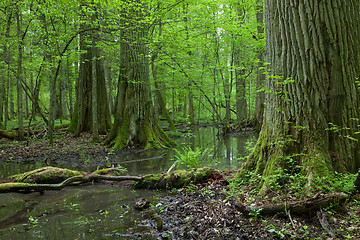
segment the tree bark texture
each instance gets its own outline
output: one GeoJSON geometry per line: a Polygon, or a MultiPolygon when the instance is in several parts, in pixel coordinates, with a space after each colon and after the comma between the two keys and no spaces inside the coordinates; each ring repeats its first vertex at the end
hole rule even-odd
{"type": "MultiPolygon", "coordinates": [[[[84,32],[80,34],[80,50],[84,51],[80,57],[80,61],[79,78],[76,108],[74,111],[74,115],[69,129],[74,132],[76,136],[85,131],[92,131],[93,115],[93,109],[97,110],[98,119],[97,120],[98,132],[103,134],[107,132],[110,128],[111,121],[109,108],[108,107],[108,98],[106,89],[104,68],[103,59],[101,59],[98,47],[87,43],[97,39],[99,34],[93,33],[88,33],[84,32]],[[96,106],[93,106],[92,96],[93,82],[92,59],[96,59],[96,91],[96,106]]],[[[85,23],[80,26],[83,29],[91,28],[88,24],[85,23]]],[[[84,16],[88,21],[91,16],[87,16],[84,12],[84,16]]]]}
{"type": "MultiPolygon", "coordinates": [[[[257,37],[259,42],[257,51],[258,63],[258,67],[256,83],[257,83],[257,89],[260,90],[264,87],[266,74],[265,76],[264,71],[264,49],[262,43],[264,36],[264,13],[263,8],[264,8],[263,4],[264,4],[262,0],[257,0],[256,5],[256,17],[258,26],[257,27],[257,37]]],[[[265,105],[265,95],[264,91],[257,91],[256,97],[255,110],[253,116],[253,121],[255,121],[257,130],[260,130],[263,121],[263,117],[265,105]]]]}
{"type": "Polygon", "coordinates": [[[297,1],[265,0],[266,37],[267,41],[266,61],[270,64],[268,78],[266,84],[266,106],[263,126],[256,146],[251,159],[247,162],[246,167],[267,175],[281,165],[281,159],[292,154],[304,154],[300,156],[293,156],[298,165],[303,165],[306,172],[310,177],[315,173],[323,175],[332,171],[355,172],[360,166],[359,142],[348,139],[352,138],[359,139],[359,135],[353,134],[357,131],[359,112],[359,92],[356,82],[359,77],[360,70],[359,57],[359,23],[360,19],[359,8],[360,2],[351,0],[347,1],[336,0],[318,1],[303,0],[297,1]]]}
{"type": "Polygon", "coordinates": [[[107,138],[106,142],[114,147],[114,149],[123,149],[128,147],[161,148],[170,146],[171,141],[158,124],[157,120],[154,115],[154,111],[151,97],[148,49],[145,43],[147,36],[148,28],[147,23],[143,21],[146,10],[143,4],[139,1],[129,1],[129,7],[123,13],[124,28],[121,31],[122,39],[120,49],[121,49],[120,58],[120,70],[118,82],[118,90],[116,104],[114,124],[107,138]]]}

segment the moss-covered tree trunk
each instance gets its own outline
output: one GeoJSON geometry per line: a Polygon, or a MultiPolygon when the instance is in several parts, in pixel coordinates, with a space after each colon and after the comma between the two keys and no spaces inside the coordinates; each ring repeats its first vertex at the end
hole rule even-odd
{"type": "MultiPolygon", "coordinates": [[[[92,40],[96,41],[100,35],[93,32],[87,32],[87,31],[80,34],[80,50],[83,51],[80,57],[80,61],[79,78],[77,96],[74,112],[69,129],[71,131],[75,133],[74,135],[78,137],[81,132],[88,131],[93,131],[93,109],[97,110],[97,125],[99,133],[106,133],[110,128],[111,123],[110,112],[108,105],[108,98],[106,89],[104,69],[103,59],[100,56],[100,49],[95,45],[91,44],[92,40]],[[92,95],[93,91],[93,75],[95,72],[96,76],[96,106],[93,106],[92,95]],[[96,59],[96,69],[93,73],[92,63],[92,59],[96,59]]],[[[95,17],[87,14],[89,8],[94,12],[91,14],[96,14],[97,9],[96,9],[95,4],[89,5],[89,2],[83,1],[82,11],[84,23],[80,26],[83,30],[95,27],[86,22],[95,17]]],[[[90,20],[95,24],[96,21],[90,20]]]]}
{"type": "Polygon", "coordinates": [[[122,40],[121,43],[120,66],[120,72],[118,82],[118,90],[115,108],[115,117],[114,124],[105,142],[112,145],[114,149],[123,149],[127,147],[161,148],[170,146],[171,142],[168,137],[159,126],[154,114],[150,88],[149,57],[148,49],[145,43],[147,37],[148,27],[144,19],[146,12],[144,5],[139,1],[127,1],[128,5],[124,11],[122,16],[124,25],[121,31],[122,40]]]}
{"type": "Polygon", "coordinates": [[[252,157],[246,164],[247,169],[255,169],[257,173],[266,175],[270,174],[279,167],[286,167],[286,156],[292,156],[298,165],[304,166],[304,173],[310,177],[314,174],[324,175],[332,171],[355,172],[360,166],[359,142],[350,138],[360,139],[356,133],[359,122],[355,118],[359,118],[359,92],[356,82],[359,77],[360,70],[359,55],[359,23],[360,19],[359,10],[360,1],[341,1],[337,0],[317,1],[281,1],[265,0],[267,49],[266,61],[270,63],[269,67],[270,71],[266,85],[267,91],[264,121],[260,135],[252,157]],[[297,157],[293,154],[304,154],[297,157]]]}

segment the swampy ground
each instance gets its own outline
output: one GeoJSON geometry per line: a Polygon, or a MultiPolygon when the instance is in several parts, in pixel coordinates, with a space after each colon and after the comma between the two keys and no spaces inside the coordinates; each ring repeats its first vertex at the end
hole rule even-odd
{"type": "MultiPolygon", "coordinates": [[[[148,227],[142,232],[137,232],[129,226],[128,235],[110,234],[102,235],[104,239],[117,239],[127,235],[122,239],[360,239],[360,196],[354,196],[346,205],[339,208],[331,207],[322,210],[301,215],[280,213],[269,216],[262,216],[260,212],[255,211],[250,214],[244,214],[238,211],[235,206],[236,201],[251,195],[252,188],[244,189],[240,192],[234,192],[232,179],[237,170],[221,171],[221,175],[202,184],[188,186],[181,189],[173,190],[169,193],[157,198],[149,197],[150,207],[141,211],[145,212],[144,216],[148,216],[148,227]],[[325,219],[326,225],[320,223],[320,218],[325,219]]],[[[19,142],[0,139],[1,148],[0,153],[0,160],[1,164],[37,162],[41,161],[41,165],[50,165],[65,162],[69,165],[78,166],[82,164],[89,164],[89,156],[98,160],[91,163],[95,165],[104,165],[112,163],[111,150],[99,143],[92,143],[90,134],[84,134],[79,138],[73,138],[71,134],[64,130],[58,132],[54,146],[48,146],[45,140],[34,140],[27,142],[19,142]]],[[[134,149],[119,154],[124,154],[141,152],[141,150],[134,149]]],[[[119,188],[131,188],[131,184],[120,184],[119,188]]],[[[154,190],[153,195],[159,194],[154,190]]]]}

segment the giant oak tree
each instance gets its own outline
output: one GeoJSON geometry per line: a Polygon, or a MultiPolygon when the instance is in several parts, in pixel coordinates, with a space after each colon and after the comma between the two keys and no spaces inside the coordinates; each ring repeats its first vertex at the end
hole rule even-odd
{"type": "Polygon", "coordinates": [[[269,64],[266,85],[266,105],[263,125],[254,152],[245,167],[265,176],[273,173],[278,167],[289,168],[287,160],[293,159],[297,166],[303,166],[304,174],[308,176],[310,180],[316,174],[323,176],[333,171],[354,172],[360,167],[359,138],[355,133],[358,126],[359,108],[359,90],[357,84],[360,72],[359,53],[359,23],[360,19],[359,8],[360,2],[352,0],[347,1],[335,0],[319,1],[307,0],[295,1],[265,0],[266,39],[267,45],[266,60],[269,64]]]}

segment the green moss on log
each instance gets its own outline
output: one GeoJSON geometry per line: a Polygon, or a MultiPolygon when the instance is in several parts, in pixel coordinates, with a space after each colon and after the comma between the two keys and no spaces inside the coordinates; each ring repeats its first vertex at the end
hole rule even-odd
{"type": "Polygon", "coordinates": [[[202,183],[208,180],[212,176],[216,170],[210,168],[204,167],[206,168],[201,168],[189,170],[177,170],[170,174],[162,173],[146,175],[143,180],[134,183],[135,188],[159,189],[165,189],[180,188],[186,186],[190,184],[195,184],[202,183]]]}
{"type": "Polygon", "coordinates": [[[28,183],[20,183],[17,182],[13,183],[4,183],[0,184],[0,193],[16,192],[19,189],[28,187],[32,184],[28,183]]]}
{"type": "Polygon", "coordinates": [[[14,139],[18,137],[18,135],[16,131],[10,130],[6,130],[0,129],[0,136],[10,139],[14,139]]]}
{"type": "Polygon", "coordinates": [[[116,168],[106,168],[104,169],[100,169],[93,172],[92,174],[105,175],[119,176],[120,174],[120,173],[124,172],[124,170],[116,168]]]}
{"type": "Polygon", "coordinates": [[[10,178],[14,179],[16,182],[29,183],[39,183],[37,184],[46,183],[59,183],[63,181],[68,178],[78,176],[83,176],[80,172],[66,169],[59,168],[48,166],[49,167],[45,167],[28,172],[21,174],[15,175],[10,178]]]}

